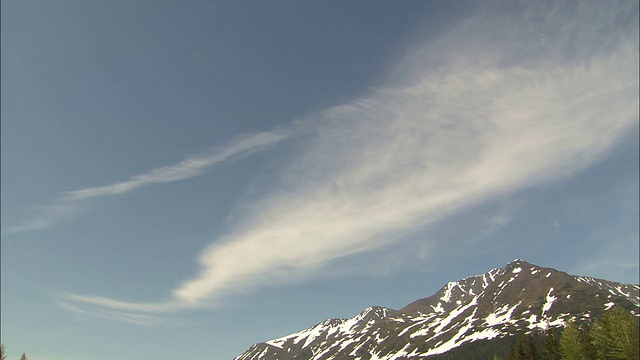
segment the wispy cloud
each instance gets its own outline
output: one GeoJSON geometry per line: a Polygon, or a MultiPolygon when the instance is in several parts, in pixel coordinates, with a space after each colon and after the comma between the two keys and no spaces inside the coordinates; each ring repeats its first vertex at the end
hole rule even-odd
{"type": "Polygon", "coordinates": [[[296,156],[283,166],[276,185],[241,209],[242,215],[233,226],[199,255],[200,273],[173,289],[171,301],[155,304],[136,304],[103,298],[77,297],[70,300],[113,309],[158,312],[207,305],[235,291],[305,276],[337,258],[397,241],[397,234],[428,225],[461,210],[516,190],[564,178],[598,161],[638,123],[638,22],[611,30],[615,17],[630,10],[620,7],[591,3],[570,8],[547,9],[541,5],[507,14],[496,11],[480,12],[432,44],[417,44],[389,75],[389,83],[354,101],[312,115],[305,121],[315,128],[299,141],[296,156]],[[503,28],[505,18],[512,22],[513,28],[503,28]]]}
{"type": "Polygon", "coordinates": [[[639,263],[638,254],[640,250],[640,245],[638,244],[639,232],[636,230],[621,235],[617,237],[599,237],[592,242],[591,246],[597,250],[593,253],[598,255],[586,254],[577,258],[576,264],[570,269],[570,273],[603,278],[638,284],[640,279],[638,272],[639,263]],[[606,238],[606,242],[601,240],[606,238]]]}
{"type": "Polygon", "coordinates": [[[117,321],[137,325],[141,325],[150,326],[162,323],[162,319],[157,316],[129,312],[106,309],[104,307],[92,306],[83,308],[72,305],[68,302],[62,301],[56,301],[57,305],[66,310],[72,312],[84,315],[117,321]]]}
{"type": "Polygon", "coordinates": [[[266,149],[287,139],[296,134],[302,127],[298,122],[287,128],[279,128],[269,131],[253,134],[240,136],[230,141],[225,145],[201,154],[189,156],[185,159],[175,164],[154,169],[146,173],[134,176],[127,180],[103,186],[85,188],[66,192],[50,204],[40,206],[35,209],[36,215],[20,224],[3,229],[3,232],[10,233],[23,232],[46,229],[60,222],[68,220],[78,215],[86,206],[87,201],[94,199],[123,194],[149,185],[174,182],[195,177],[202,174],[209,168],[220,163],[240,158],[266,149]]]}

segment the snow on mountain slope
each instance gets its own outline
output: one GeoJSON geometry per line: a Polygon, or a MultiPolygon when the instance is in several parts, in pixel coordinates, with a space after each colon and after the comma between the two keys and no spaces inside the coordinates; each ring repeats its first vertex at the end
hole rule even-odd
{"type": "Polygon", "coordinates": [[[570,319],[580,323],[602,316],[604,312],[614,306],[622,306],[638,317],[639,289],[637,285],[625,284],[579,276],[574,276],[549,268],[540,267],[518,259],[503,267],[494,269],[484,274],[469,277],[447,284],[434,295],[416,301],[400,310],[392,310],[381,307],[370,307],[351,319],[330,319],[300,332],[254,345],[235,360],[274,359],[312,359],[316,360],[341,358],[394,359],[416,359],[444,353],[461,345],[479,340],[489,340],[513,335],[517,333],[534,333],[561,326],[570,319]]]}
{"type": "Polygon", "coordinates": [[[583,283],[590,285],[609,292],[608,296],[619,296],[628,298],[636,307],[640,306],[640,285],[618,283],[605,280],[598,279],[587,277],[579,276],[575,276],[576,280],[583,283]]]}

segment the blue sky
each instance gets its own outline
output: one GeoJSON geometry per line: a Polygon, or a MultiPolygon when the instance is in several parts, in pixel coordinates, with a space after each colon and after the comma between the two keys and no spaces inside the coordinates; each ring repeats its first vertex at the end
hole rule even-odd
{"type": "Polygon", "coordinates": [[[624,282],[638,283],[638,4],[633,2],[399,2],[28,1],[2,1],[2,202],[2,341],[12,359],[25,351],[31,360],[174,359],[231,359],[255,343],[285,335],[332,317],[351,317],[371,304],[398,308],[438,290],[446,282],[499,267],[516,258],[578,274],[624,282]]]}

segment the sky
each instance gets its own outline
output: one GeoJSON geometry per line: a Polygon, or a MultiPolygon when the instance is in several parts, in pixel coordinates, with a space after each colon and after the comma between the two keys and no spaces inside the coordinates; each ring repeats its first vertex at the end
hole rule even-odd
{"type": "Polygon", "coordinates": [[[367,1],[329,2],[4,0],[1,4],[1,339],[11,360],[26,352],[30,360],[231,359],[255,343],[287,335],[332,317],[347,318],[374,304],[397,309],[432,294],[449,281],[485,272],[517,258],[574,274],[638,284],[639,265],[639,74],[638,3],[633,1],[367,1]]]}

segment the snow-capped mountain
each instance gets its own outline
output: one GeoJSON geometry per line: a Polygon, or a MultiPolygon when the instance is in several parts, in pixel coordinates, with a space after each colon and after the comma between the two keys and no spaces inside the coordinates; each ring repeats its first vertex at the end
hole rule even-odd
{"type": "Polygon", "coordinates": [[[540,267],[519,259],[483,274],[448,283],[434,295],[418,300],[399,310],[394,310],[382,307],[370,307],[351,319],[330,319],[302,331],[276,339],[254,345],[234,360],[276,359],[280,360],[295,359],[415,359],[431,357],[479,340],[490,340],[508,337],[521,333],[539,333],[548,328],[560,327],[571,318],[579,324],[600,316],[615,305],[625,308],[640,317],[640,289],[638,285],[625,284],[579,276],[574,276],[549,268],[540,267]]]}

